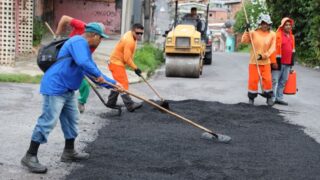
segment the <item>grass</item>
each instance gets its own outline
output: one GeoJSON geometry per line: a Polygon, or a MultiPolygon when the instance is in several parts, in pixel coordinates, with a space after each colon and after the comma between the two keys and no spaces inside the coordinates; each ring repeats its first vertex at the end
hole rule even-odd
{"type": "Polygon", "coordinates": [[[41,79],[42,79],[42,75],[32,76],[25,74],[0,74],[0,82],[6,82],[23,83],[29,83],[36,84],[40,83],[41,79]]]}
{"type": "Polygon", "coordinates": [[[151,44],[144,44],[143,47],[139,48],[135,53],[134,60],[135,63],[142,71],[147,72],[148,72],[148,75],[152,74],[164,61],[163,53],[162,51],[151,44]]]}
{"type": "Polygon", "coordinates": [[[251,46],[248,44],[239,44],[238,49],[237,47],[237,52],[249,53],[250,51],[251,46]]]}

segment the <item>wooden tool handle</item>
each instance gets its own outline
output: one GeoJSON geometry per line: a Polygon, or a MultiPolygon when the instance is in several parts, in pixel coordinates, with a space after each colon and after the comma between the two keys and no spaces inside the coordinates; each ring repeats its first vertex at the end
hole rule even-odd
{"type": "Polygon", "coordinates": [[[55,37],[56,35],[50,26],[46,21],[45,23],[46,27],[47,27],[53,36],[55,37]]]}
{"type": "Polygon", "coordinates": [[[164,100],[160,95],[148,82],[142,75],[141,77],[143,80],[153,91],[161,100],[161,101],[165,101],[164,100]]]}

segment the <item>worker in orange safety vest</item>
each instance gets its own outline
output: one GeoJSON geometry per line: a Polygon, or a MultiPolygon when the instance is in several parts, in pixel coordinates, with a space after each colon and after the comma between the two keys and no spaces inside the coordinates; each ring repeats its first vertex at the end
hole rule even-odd
{"type": "Polygon", "coordinates": [[[272,80],[271,69],[270,64],[276,59],[271,56],[275,54],[274,53],[276,44],[276,34],[271,30],[271,26],[272,22],[270,16],[266,14],[260,14],[257,23],[260,26],[255,30],[248,32],[249,27],[247,25],[247,31],[243,35],[241,41],[243,43],[251,43],[254,45],[255,51],[251,48],[250,54],[249,71],[248,88],[248,92],[249,104],[254,104],[254,100],[258,94],[258,84],[261,76],[263,92],[263,96],[267,98],[266,104],[270,106],[274,105],[273,104],[272,97],[273,92],[272,89],[272,80]],[[259,76],[258,68],[259,68],[260,74],[259,76]],[[252,38],[252,43],[251,41],[250,34],[252,38]],[[253,53],[256,52],[256,55],[253,53]]]}
{"type": "MultiPolygon", "coordinates": [[[[114,79],[122,85],[125,90],[128,90],[129,86],[129,83],[125,67],[127,65],[132,69],[133,69],[138,76],[141,76],[141,71],[135,64],[133,60],[137,42],[141,40],[144,31],[144,27],[140,24],[134,24],[130,31],[126,32],[120,40],[116,45],[116,46],[112,52],[108,61],[108,67],[111,72],[114,79]]],[[[128,94],[122,94],[121,96],[124,103],[128,111],[132,112],[136,109],[140,108],[143,104],[134,102],[128,94]]],[[[119,107],[116,104],[119,92],[112,90],[111,91],[108,97],[107,106],[111,108],[115,108],[119,107]]]]}

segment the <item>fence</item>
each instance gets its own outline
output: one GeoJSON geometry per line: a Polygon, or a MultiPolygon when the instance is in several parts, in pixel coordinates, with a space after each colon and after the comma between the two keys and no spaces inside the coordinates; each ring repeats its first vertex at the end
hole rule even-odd
{"type": "Polygon", "coordinates": [[[0,3],[0,65],[15,65],[15,58],[18,54],[23,53],[31,53],[32,51],[33,17],[33,0],[1,0],[0,3]]]}

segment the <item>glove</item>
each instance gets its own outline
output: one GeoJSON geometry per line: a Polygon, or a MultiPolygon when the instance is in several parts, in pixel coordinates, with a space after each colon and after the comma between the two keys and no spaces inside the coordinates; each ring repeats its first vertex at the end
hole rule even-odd
{"type": "Polygon", "coordinates": [[[141,72],[142,73],[140,69],[138,67],[135,71],[135,73],[139,76],[141,76],[141,72]]]}
{"type": "Polygon", "coordinates": [[[262,60],[262,55],[260,54],[258,54],[257,60],[262,60]]]}
{"type": "Polygon", "coordinates": [[[245,31],[249,32],[250,28],[250,24],[248,23],[246,23],[244,27],[245,31]]]}

